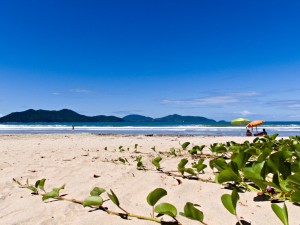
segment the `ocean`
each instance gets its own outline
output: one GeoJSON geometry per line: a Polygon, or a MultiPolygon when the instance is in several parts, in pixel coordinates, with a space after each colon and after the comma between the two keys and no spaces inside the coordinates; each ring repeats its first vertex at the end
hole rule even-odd
{"type": "MultiPolygon", "coordinates": [[[[207,136],[245,136],[245,126],[233,126],[228,122],[213,124],[192,124],[182,123],[150,122],[98,122],[96,123],[0,123],[0,134],[12,134],[35,133],[86,133],[109,134],[132,134],[155,135],[184,135],[207,136]],[[72,128],[74,125],[74,131],[72,128]]],[[[257,128],[259,133],[264,127],[269,135],[275,134],[279,134],[279,136],[293,136],[300,135],[300,122],[283,122],[274,121],[272,122],[266,122],[257,128]]],[[[253,132],[255,133],[256,129],[254,128],[253,132]]]]}

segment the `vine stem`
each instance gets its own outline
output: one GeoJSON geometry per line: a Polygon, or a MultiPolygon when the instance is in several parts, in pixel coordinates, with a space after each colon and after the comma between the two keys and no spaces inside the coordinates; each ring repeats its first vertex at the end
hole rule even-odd
{"type": "Polygon", "coordinates": [[[255,188],[250,185],[249,185],[245,182],[240,182],[241,185],[245,186],[248,190],[256,192],[259,192],[259,190],[255,188]]]}
{"type": "MultiPolygon", "coordinates": [[[[160,220],[153,217],[151,217],[130,213],[119,207],[121,210],[125,212],[126,213],[121,213],[110,210],[102,206],[101,206],[98,208],[104,211],[109,214],[119,216],[122,218],[132,217],[145,220],[156,222],[161,224],[163,221],[160,220]]],[[[59,196],[61,197],[57,197],[54,199],[67,201],[83,205],[83,201],[78,200],[74,199],[70,199],[63,197],[59,196]]],[[[176,224],[180,225],[182,224],[177,221],[173,223],[176,224]]],[[[173,222],[168,222],[171,223],[173,222]]]]}
{"type": "Polygon", "coordinates": [[[152,216],[154,219],[154,206],[152,206],[152,216]]]}
{"type": "Polygon", "coordinates": [[[127,211],[120,206],[118,206],[121,210],[127,214],[129,214],[127,211]]]}
{"type": "MultiPolygon", "coordinates": [[[[125,210],[123,208],[119,207],[121,210],[125,212],[126,213],[121,213],[110,210],[105,207],[101,206],[99,206],[99,209],[109,214],[118,216],[124,219],[127,219],[128,217],[132,217],[144,220],[146,220],[154,222],[161,224],[167,223],[170,224],[178,225],[182,225],[179,221],[174,218],[176,220],[174,221],[163,221],[155,218],[153,213],[153,217],[146,216],[129,213],[125,210]]],[[[83,201],[82,201],[75,199],[66,198],[62,196],[52,198],[54,199],[62,201],[66,201],[78,204],[83,205],[83,201]]],[[[27,184],[21,184],[20,182],[13,178],[13,181],[17,183],[21,188],[27,188],[31,185],[27,184]]],[[[45,195],[38,192],[35,194],[43,196],[45,195]]]]}
{"type": "Polygon", "coordinates": [[[69,199],[64,197],[58,196],[60,197],[57,197],[54,199],[61,200],[72,202],[74,203],[83,205],[83,201],[78,200],[74,199],[69,199]]]}
{"type": "MultiPolygon", "coordinates": [[[[215,181],[207,179],[200,178],[199,176],[194,176],[196,177],[190,176],[185,176],[181,174],[176,174],[173,172],[179,172],[177,171],[169,171],[157,170],[161,173],[163,173],[169,176],[178,177],[186,178],[191,179],[199,180],[205,182],[211,183],[215,183],[215,181]]],[[[154,171],[158,171],[156,170],[151,170],[154,171]]]]}
{"type": "Polygon", "coordinates": [[[236,219],[237,218],[239,224],[242,225],[243,225],[239,217],[236,215],[236,219]]]}

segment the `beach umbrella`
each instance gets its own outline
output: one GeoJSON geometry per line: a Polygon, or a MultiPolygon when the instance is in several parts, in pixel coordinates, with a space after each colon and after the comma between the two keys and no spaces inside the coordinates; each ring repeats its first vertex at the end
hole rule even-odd
{"type": "MultiPolygon", "coordinates": [[[[232,126],[233,125],[244,125],[250,122],[251,121],[245,118],[237,118],[231,121],[232,126]]],[[[243,137],[243,133],[241,130],[241,134],[243,137]]]]}
{"type": "Polygon", "coordinates": [[[237,118],[233,120],[232,119],[231,124],[236,125],[244,125],[250,122],[251,121],[245,118],[237,118]]]}
{"type": "Polygon", "coordinates": [[[266,121],[262,120],[253,120],[255,121],[251,121],[251,122],[247,124],[246,128],[251,128],[256,127],[264,123],[266,121]]]}

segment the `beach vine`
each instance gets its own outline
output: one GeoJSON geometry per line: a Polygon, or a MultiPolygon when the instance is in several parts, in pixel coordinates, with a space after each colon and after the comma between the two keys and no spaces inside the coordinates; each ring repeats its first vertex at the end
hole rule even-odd
{"type": "MultiPolygon", "coordinates": [[[[28,179],[24,185],[19,181],[15,179],[12,180],[17,183],[21,188],[26,188],[30,190],[33,195],[38,195],[42,196],[42,200],[45,201],[49,199],[55,199],[61,201],[66,201],[82,205],[84,207],[89,207],[103,211],[108,214],[118,216],[123,219],[134,218],[155,222],[160,224],[179,225],[183,224],[177,220],[177,208],[173,205],[169,203],[165,202],[157,204],[158,201],[163,197],[167,195],[167,191],[162,188],[157,188],[149,193],[146,199],[148,204],[152,207],[152,213],[150,217],[142,215],[131,213],[124,209],[121,205],[119,199],[115,193],[111,190],[107,194],[108,198],[122,211],[119,212],[108,209],[108,207],[104,206],[104,198],[100,195],[106,192],[105,189],[98,187],[94,187],[91,191],[88,197],[83,200],[79,200],[72,198],[66,198],[64,194],[60,194],[61,190],[65,189],[65,184],[57,188],[53,188],[49,193],[45,189],[45,183],[46,179],[45,178],[36,181],[35,184],[30,184],[28,179]],[[158,219],[157,217],[162,215],[166,215],[172,218],[172,220],[166,220],[158,219]]],[[[196,208],[197,204],[194,204],[190,202],[187,202],[184,207],[184,211],[179,214],[193,220],[196,220],[200,222],[205,225],[207,224],[202,220],[204,219],[203,212],[196,208]]]]}
{"type": "MultiPolygon", "coordinates": [[[[246,141],[242,143],[229,142],[223,143],[214,143],[209,146],[201,145],[196,145],[192,146],[190,142],[183,143],[180,148],[171,148],[165,157],[176,157],[181,158],[177,166],[177,170],[168,171],[163,168],[163,159],[165,155],[155,149],[155,146],[151,148],[156,155],[151,161],[154,168],[146,168],[143,162],[143,158],[136,143],[134,149],[136,166],[137,170],[154,171],[174,177],[179,177],[206,182],[212,182],[227,186],[233,189],[231,195],[227,194],[221,196],[221,200],[225,208],[232,214],[236,216],[238,223],[242,224],[236,212],[236,204],[239,199],[238,192],[253,191],[257,193],[256,200],[268,200],[272,203],[271,208],[284,225],[288,225],[288,212],[285,202],[282,208],[274,203],[289,201],[299,205],[300,201],[300,137],[296,136],[285,139],[278,139],[276,134],[273,135],[255,138],[252,142],[246,141]],[[209,167],[215,175],[214,179],[205,179],[201,177],[209,167]],[[203,152],[206,147],[210,153],[203,152]]],[[[181,224],[177,218],[177,208],[170,203],[156,203],[168,193],[165,189],[158,188],[149,193],[147,197],[147,202],[152,208],[151,217],[130,213],[122,207],[116,194],[111,190],[107,194],[109,199],[119,208],[121,212],[112,211],[105,206],[102,194],[107,191],[96,186],[91,192],[89,196],[83,201],[65,198],[64,195],[60,195],[60,191],[64,189],[65,184],[58,188],[54,188],[49,193],[44,189],[45,179],[37,180],[34,185],[28,183],[22,184],[14,178],[14,180],[20,187],[30,189],[33,194],[42,196],[43,201],[51,198],[68,201],[80,204],[86,207],[95,207],[109,214],[118,216],[124,219],[131,217],[147,220],[163,224],[181,224]],[[167,215],[173,219],[169,221],[164,221],[157,218],[160,215],[167,215]]],[[[184,207],[184,211],[178,214],[203,223],[203,212],[198,209],[196,204],[187,201],[184,207]]],[[[115,162],[119,162],[124,165],[132,164],[124,157],[119,157],[115,162]]],[[[123,152],[123,146],[119,146],[119,151],[123,152]]]]}

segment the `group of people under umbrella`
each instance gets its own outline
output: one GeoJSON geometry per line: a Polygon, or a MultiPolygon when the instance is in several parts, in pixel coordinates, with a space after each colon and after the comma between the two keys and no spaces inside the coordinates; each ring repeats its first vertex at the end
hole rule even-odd
{"type": "Polygon", "coordinates": [[[257,120],[251,121],[245,118],[238,118],[231,121],[231,124],[236,125],[246,125],[246,136],[252,136],[252,133],[255,136],[263,136],[267,135],[267,133],[265,129],[264,129],[260,132],[257,131],[257,127],[265,122],[264,120],[257,120]],[[254,126],[256,128],[256,132],[253,131],[254,126]],[[251,127],[252,131],[251,133],[250,129],[251,127]]]}

